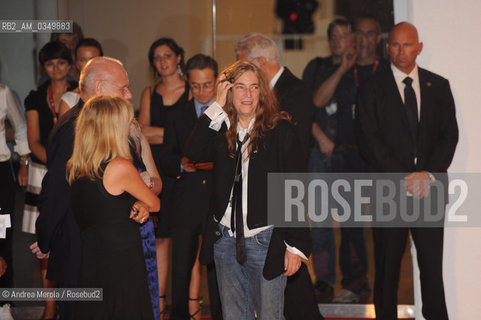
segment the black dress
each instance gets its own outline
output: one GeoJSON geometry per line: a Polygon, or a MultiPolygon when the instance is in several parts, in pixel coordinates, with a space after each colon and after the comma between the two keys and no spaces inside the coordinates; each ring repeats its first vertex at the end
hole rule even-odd
{"type": "MultiPolygon", "coordinates": [[[[163,144],[150,144],[153,158],[163,183],[162,192],[159,196],[162,204],[159,214],[159,218],[156,231],[156,238],[165,238],[169,237],[168,224],[168,212],[171,200],[173,189],[175,182],[173,178],[166,175],[162,167],[161,159],[161,155],[164,151],[163,144]]],[[[189,87],[188,82],[185,82],[185,88],[184,92],[178,100],[173,105],[167,106],[164,105],[162,96],[156,91],[157,86],[156,85],[152,91],[150,109],[151,126],[160,127],[164,128],[174,110],[188,101],[189,93],[189,87]]]]}
{"type": "MultiPolygon", "coordinates": [[[[40,136],[40,143],[46,148],[48,138],[51,130],[55,124],[52,112],[49,105],[47,101],[48,92],[48,88],[50,85],[50,80],[49,80],[37,88],[39,89],[30,91],[24,102],[26,111],[35,110],[38,112],[38,116],[40,136]]],[[[70,84],[66,91],[71,91],[77,88],[78,86],[77,82],[73,81],[68,83],[70,84]]],[[[32,153],[31,155],[32,161],[39,163],[43,163],[32,153]]]]}
{"type": "MultiPolygon", "coordinates": [[[[25,195],[25,202],[22,226],[22,231],[30,233],[35,233],[35,221],[39,215],[39,211],[37,206],[38,198],[41,188],[42,179],[46,172],[46,165],[32,153],[31,156],[31,163],[29,169],[29,173],[28,184],[25,195]]],[[[47,101],[48,93],[48,89],[51,83],[49,79],[48,81],[39,86],[37,90],[31,90],[25,100],[25,108],[27,112],[33,110],[38,112],[38,122],[40,137],[40,143],[46,148],[49,135],[55,124],[54,120],[54,116],[47,101]]],[[[78,87],[77,82],[69,82],[69,86],[66,91],[70,91],[78,87]]]]}
{"type": "Polygon", "coordinates": [[[130,211],[135,199],[126,192],[118,196],[113,196],[104,188],[102,178],[92,181],[84,178],[72,182],[71,191],[72,208],[81,231],[82,252],[80,272],[78,284],[78,288],[103,288],[103,301],[76,302],[75,311],[75,319],[154,319],[147,281],[146,267],[142,247],[139,226],[136,222],[129,218],[130,211]]]}

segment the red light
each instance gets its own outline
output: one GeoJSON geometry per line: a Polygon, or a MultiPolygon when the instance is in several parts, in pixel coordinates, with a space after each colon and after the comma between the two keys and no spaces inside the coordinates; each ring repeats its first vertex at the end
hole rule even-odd
{"type": "Polygon", "coordinates": [[[291,13],[289,17],[291,21],[296,21],[298,18],[298,14],[294,12],[292,13],[291,13]]]}

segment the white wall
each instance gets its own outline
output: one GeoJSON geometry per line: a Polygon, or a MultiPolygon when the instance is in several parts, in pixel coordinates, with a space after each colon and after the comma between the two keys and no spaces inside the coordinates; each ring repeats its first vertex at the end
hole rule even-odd
{"type": "Polygon", "coordinates": [[[161,37],[172,37],[185,51],[185,60],[197,53],[211,54],[211,0],[145,0],[141,1],[123,0],[116,0],[114,6],[111,1],[88,0],[68,0],[69,17],[79,23],[83,30],[84,36],[96,38],[102,45],[104,54],[118,59],[123,62],[128,73],[133,97],[132,102],[137,109],[140,102],[141,92],[145,87],[153,84],[152,75],[147,58],[148,50],[152,42],[161,37]]]}
{"type": "MultiPolygon", "coordinates": [[[[6,84],[13,90],[19,94],[22,103],[28,92],[36,87],[34,76],[34,60],[35,62],[34,51],[35,45],[34,34],[30,33],[0,33],[0,81],[6,84]]],[[[1,4],[0,19],[10,19],[15,20],[30,19],[35,19],[35,13],[33,0],[20,0],[16,1],[10,1],[1,4]]]]}
{"type": "MultiPolygon", "coordinates": [[[[481,10],[481,0],[424,0],[420,1],[406,0],[395,0],[395,22],[409,21],[417,26],[424,48],[418,59],[419,65],[449,79],[457,108],[457,120],[460,131],[459,142],[450,172],[459,173],[481,172],[481,132],[480,128],[481,114],[481,50],[480,34],[481,24],[479,17],[481,10]]],[[[481,305],[479,299],[481,288],[481,228],[445,228],[444,276],[446,297],[450,319],[462,320],[480,319],[481,305]]],[[[468,190],[472,193],[480,192],[477,190],[468,190]]]]}

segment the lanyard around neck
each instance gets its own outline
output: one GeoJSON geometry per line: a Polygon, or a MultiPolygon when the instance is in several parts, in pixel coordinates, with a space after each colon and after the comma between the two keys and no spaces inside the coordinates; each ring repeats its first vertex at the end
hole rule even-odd
{"type": "MultiPolygon", "coordinates": [[[[354,67],[354,80],[357,88],[358,86],[359,88],[359,76],[358,72],[357,63],[354,67]]],[[[377,71],[379,64],[379,60],[376,60],[373,65],[372,72],[371,70],[371,75],[375,73],[377,71]]]]}

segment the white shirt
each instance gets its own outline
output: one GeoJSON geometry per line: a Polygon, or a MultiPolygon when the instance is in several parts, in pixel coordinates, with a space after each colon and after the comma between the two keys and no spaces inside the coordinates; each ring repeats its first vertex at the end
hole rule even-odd
{"type": "MultiPolygon", "coordinates": [[[[248,228],[247,223],[248,181],[248,171],[249,161],[247,149],[250,139],[249,139],[243,144],[242,151],[242,201],[244,232],[245,237],[251,237],[267,229],[272,226],[266,226],[253,229],[252,230],[248,228]]],[[[222,122],[226,122],[228,129],[230,125],[227,115],[216,101],[206,109],[205,113],[211,120],[210,128],[216,131],[220,129],[222,122]]],[[[237,131],[241,142],[245,137],[245,136],[252,128],[255,121],[254,117],[250,122],[247,128],[242,128],[239,122],[237,125],[237,131]]],[[[222,224],[230,228],[231,224],[231,203],[229,202],[223,217],[220,222],[222,224]]],[[[230,229],[228,233],[232,235],[232,231],[230,229]]],[[[232,189],[230,195],[230,200],[232,197],[232,189]]]]}
{"type": "MultiPolygon", "coordinates": [[[[242,184],[242,211],[243,217],[244,235],[247,239],[247,237],[252,237],[261,232],[267,229],[272,226],[266,226],[253,229],[249,229],[247,225],[248,192],[248,176],[249,160],[247,147],[250,142],[250,138],[242,145],[242,160],[241,164],[242,184]]],[[[255,121],[254,117],[250,122],[247,128],[242,128],[239,122],[237,125],[237,131],[239,136],[239,140],[243,141],[246,135],[252,128],[255,121]]],[[[232,206],[230,201],[223,216],[220,223],[230,228],[231,224],[232,206]]],[[[229,199],[232,199],[233,188],[232,188],[229,199]]],[[[232,235],[231,229],[229,232],[232,235]]]]}
{"type": "MultiPolygon", "coordinates": [[[[242,204],[244,231],[244,237],[252,237],[261,232],[273,226],[270,225],[253,229],[249,229],[247,225],[248,192],[248,175],[249,161],[247,149],[250,139],[249,139],[243,144],[242,151],[242,204]]],[[[219,131],[224,121],[229,129],[230,123],[226,114],[220,105],[216,102],[214,102],[206,109],[205,113],[211,120],[209,127],[215,131],[219,131]]],[[[247,128],[242,128],[239,122],[237,125],[237,131],[239,136],[239,140],[243,140],[245,136],[252,128],[255,121],[254,117],[250,122],[247,128]]],[[[231,205],[230,201],[220,222],[220,223],[230,228],[231,224],[231,205]]],[[[309,259],[298,249],[291,246],[284,242],[288,251],[299,256],[304,259],[309,259]]],[[[229,228],[229,234],[235,236],[229,228]]],[[[230,194],[230,200],[232,197],[232,188],[230,194]]]]}
{"type": "Polygon", "coordinates": [[[11,153],[6,143],[5,120],[7,117],[15,132],[15,142],[14,151],[22,155],[30,153],[27,138],[27,126],[23,110],[21,110],[10,89],[5,85],[0,83],[0,163],[10,159],[11,153]]]}
{"type": "Polygon", "coordinates": [[[269,85],[271,89],[274,88],[274,87],[281,75],[285,68],[284,66],[281,66],[277,73],[274,76],[270,81],[269,85]]]}
{"type": "Polygon", "coordinates": [[[413,81],[412,82],[412,86],[416,96],[418,116],[419,120],[421,115],[420,112],[421,108],[420,85],[419,80],[418,69],[417,64],[414,68],[409,74],[405,74],[405,73],[401,71],[391,63],[391,67],[394,77],[396,83],[403,102],[403,104],[405,99],[404,94],[405,85],[403,81],[406,77],[410,77],[413,81]]]}
{"type": "Polygon", "coordinates": [[[80,94],[74,92],[68,91],[62,95],[61,100],[62,100],[71,108],[72,108],[77,104],[80,99],[80,94]]]}
{"type": "MultiPolygon", "coordinates": [[[[405,85],[403,81],[406,77],[410,77],[413,81],[412,82],[412,86],[416,96],[418,116],[419,121],[420,120],[421,114],[421,105],[420,86],[418,70],[417,64],[410,73],[406,74],[400,70],[391,63],[391,67],[396,84],[403,102],[405,101],[404,92],[405,85]]],[[[429,172],[428,173],[431,181],[435,181],[435,177],[429,172]]],[[[413,195],[407,191],[408,197],[413,195]]],[[[414,160],[415,164],[417,161],[417,157],[414,160]]]]}

